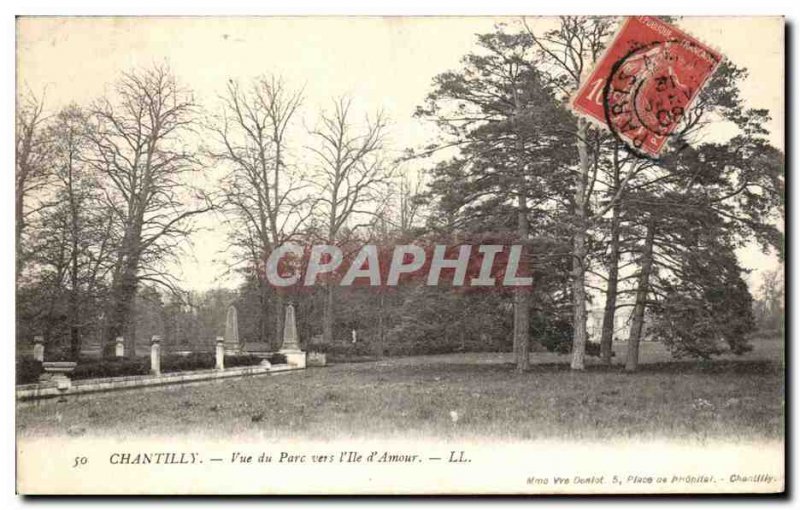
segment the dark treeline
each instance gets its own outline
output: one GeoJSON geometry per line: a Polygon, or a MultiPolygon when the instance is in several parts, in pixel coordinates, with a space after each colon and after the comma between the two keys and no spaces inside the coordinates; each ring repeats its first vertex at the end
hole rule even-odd
{"type": "Polygon", "coordinates": [[[348,98],[334,98],[310,127],[302,125],[303,92],[268,74],[247,82],[222,83],[217,101],[197,105],[190,89],[163,66],[123,73],[107,97],[52,113],[32,94],[18,99],[16,189],[17,233],[17,343],[42,334],[48,347],[76,354],[90,343],[108,349],[115,337],[125,335],[129,355],[152,334],[164,335],[167,346],[201,348],[223,333],[227,306],[238,308],[240,336],[244,341],[279,348],[285,302],[295,301],[302,341],[330,347],[341,344],[371,355],[514,350],[519,371],[528,369],[529,352],[544,349],[571,352],[572,369],[583,369],[587,353],[611,363],[613,340],[628,341],[626,368],[637,369],[639,344],[645,337],[664,342],[675,355],[705,357],[724,352],[744,353],[755,326],[781,332],[783,320],[782,275],[768,272],[755,303],[734,250],[754,241],[782,256],[783,154],[768,143],[768,111],[746,108],[738,88],[747,71],[724,61],[685,117],[675,141],[659,161],[637,158],[607,132],[572,114],[567,102],[612,35],[616,23],[608,18],[562,18],[557,28],[543,32],[522,22],[477,37],[474,51],[463,57],[459,68],[438,75],[414,115],[437,126],[439,135],[424,149],[407,150],[403,158],[389,157],[389,121],[380,111],[364,116],[348,98]],[[456,239],[490,234],[506,236],[528,246],[527,268],[535,279],[532,291],[471,292],[443,287],[408,286],[385,290],[325,286],[290,295],[274,292],[261,271],[265,257],[284,242],[403,244],[425,236],[456,239]],[[184,292],[167,269],[192,248],[186,242],[203,214],[229,224],[229,268],[243,277],[240,289],[184,292]],[[211,186],[197,186],[208,171],[220,177],[211,186]]]}

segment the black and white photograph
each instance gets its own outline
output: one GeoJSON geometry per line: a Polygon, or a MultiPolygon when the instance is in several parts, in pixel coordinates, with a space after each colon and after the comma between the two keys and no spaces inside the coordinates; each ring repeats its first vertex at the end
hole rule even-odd
{"type": "Polygon", "coordinates": [[[504,16],[16,16],[15,24],[14,340],[16,488],[18,495],[225,495],[481,495],[782,494],[786,489],[785,171],[785,20],[782,16],[520,15],[504,16]]]}

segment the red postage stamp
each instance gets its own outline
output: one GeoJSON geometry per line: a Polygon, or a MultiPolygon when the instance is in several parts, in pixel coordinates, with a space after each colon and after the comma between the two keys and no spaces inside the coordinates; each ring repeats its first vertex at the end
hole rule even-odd
{"type": "Polygon", "coordinates": [[[600,122],[635,152],[644,157],[657,157],[685,114],[691,107],[700,91],[716,69],[722,59],[720,54],[684,32],[654,17],[637,16],[627,18],[603,56],[575,95],[572,105],[577,112],[600,122]]]}

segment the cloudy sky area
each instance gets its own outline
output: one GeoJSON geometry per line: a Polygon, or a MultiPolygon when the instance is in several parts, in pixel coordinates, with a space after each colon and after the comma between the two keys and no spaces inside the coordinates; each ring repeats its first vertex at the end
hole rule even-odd
{"type": "MultiPolygon", "coordinates": [[[[355,98],[360,111],[384,110],[392,120],[390,139],[394,150],[421,146],[430,140],[433,130],[410,116],[425,98],[435,74],[458,67],[459,59],[475,46],[475,34],[491,31],[496,22],[514,23],[515,19],[482,17],[368,18],[351,17],[233,18],[19,18],[17,29],[17,69],[18,85],[46,95],[47,108],[52,111],[72,101],[84,105],[105,92],[122,71],[167,62],[179,80],[194,91],[197,102],[214,109],[228,79],[245,80],[263,74],[281,75],[291,87],[304,87],[304,114],[299,127],[312,124],[316,112],[334,97],[346,94],[355,98]]],[[[680,20],[677,25],[720,50],[727,58],[751,71],[741,90],[750,107],[769,108],[773,118],[769,126],[772,143],[783,149],[783,21],[779,18],[695,18],[680,20]]],[[[194,235],[192,257],[184,258],[176,270],[186,288],[199,290],[236,284],[236,280],[226,275],[225,231],[218,219],[209,216],[202,221],[203,230],[194,235]]],[[[777,267],[778,260],[753,246],[739,251],[744,266],[755,270],[748,280],[758,282],[760,271],[777,267]]],[[[533,26],[552,23],[552,19],[530,18],[533,26]]]]}

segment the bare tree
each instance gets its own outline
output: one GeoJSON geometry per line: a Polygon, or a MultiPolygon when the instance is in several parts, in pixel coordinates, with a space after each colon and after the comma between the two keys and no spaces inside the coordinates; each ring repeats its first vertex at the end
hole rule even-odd
{"type": "MultiPolygon", "coordinates": [[[[239,84],[230,81],[222,98],[222,112],[208,127],[215,136],[218,147],[211,149],[212,157],[230,168],[222,184],[225,205],[234,226],[231,243],[239,251],[248,267],[255,269],[261,290],[262,309],[267,317],[269,287],[265,276],[260,269],[272,250],[293,238],[311,213],[308,197],[299,197],[304,181],[296,167],[289,162],[289,129],[302,103],[302,91],[289,89],[279,77],[259,77],[244,91],[239,84]]],[[[275,342],[281,342],[283,325],[283,296],[277,292],[275,302],[275,342]]],[[[262,320],[261,336],[266,337],[265,324],[262,320]]]]}
{"type": "Polygon", "coordinates": [[[15,239],[16,247],[16,264],[15,273],[18,280],[25,265],[27,254],[24,244],[24,232],[31,216],[47,206],[45,202],[37,201],[33,205],[28,203],[28,198],[40,192],[47,184],[50,173],[48,161],[50,150],[45,128],[47,119],[44,113],[43,101],[30,92],[17,99],[16,120],[16,141],[15,211],[16,219],[15,239]]]}
{"type": "MultiPolygon", "coordinates": [[[[367,118],[362,127],[352,125],[351,99],[340,98],[333,101],[332,111],[322,113],[318,127],[311,132],[317,144],[309,148],[316,157],[317,183],[320,192],[318,199],[322,205],[322,212],[326,241],[330,244],[336,243],[344,229],[352,231],[369,224],[349,224],[351,220],[361,215],[372,216],[388,198],[388,188],[392,172],[383,158],[386,124],[383,114],[379,112],[371,119],[367,118]]],[[[327,285],[323,319],[323,341],[330,344],[333,339],[333,285],[327,285]]]]}
{"type": "MultiPolygon", "coordinates": [[[[110,354],[114,339],[122,333],[130,316],[131,306],[139,283],[145,281],[176,289],[175,282],[163,267],[164,262],[175,256],[192,228],[189,219],[214,207],[205,194],[188,186],[185,179],[201,166],[187,144],[194,124],[195,106],[191,94],[180,88],[166,66],[157,66],[146,70],[125,73],[116,85],[114,101],[107,98],[97,101],[92,112],[95,124],[91,137],[94,150],[90,162],[102,176],[107,205],[117,224],[119,240],[105,315],[104,352],[110,354]]],[[[131,342],[125,352],[135,353],[135,346],[131,342]]]]}
{"type": "Polygon", "coordinates": [[[420,198],[422,194],[422,179],[418,176],[413,181],[405,174],[400,181],[398,196],[398,201],[399,227],[401,235],[405,236],[412,230],[419,218],[421,209],[422,203],[420,198]]]}
{"type": "Polygon", "coordinates": [[[49,207],[31,224],[35,249],[31,259],[43,307],[42,313],[45,341],[50,343],[56,322],[61,323],[68,331],[71,355],[75,358],[80,353],[82,333],[90,327],[95,326],[105,278],[110,268],[113,222],[105,213],[98,190],[96,175],[85,162],[89,142],[88,131],[90,127],[85,114],[78,106],[70,105],[52,117],[46,136],[50,142],[50,160],[52,168],[52,178],[47,188],[49,207]]]}

